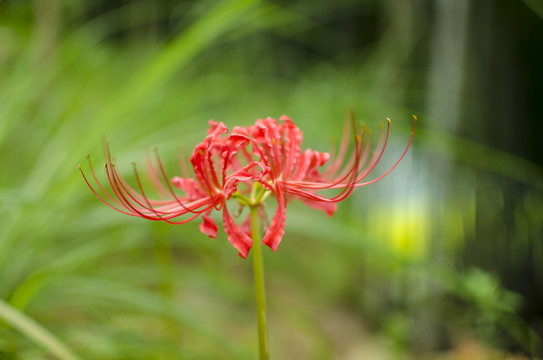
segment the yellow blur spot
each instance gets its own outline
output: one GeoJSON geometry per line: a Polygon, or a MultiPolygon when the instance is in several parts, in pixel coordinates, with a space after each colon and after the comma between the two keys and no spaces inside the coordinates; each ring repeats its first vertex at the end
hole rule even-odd
{"type": "Polygon", "coordinates": [[[422,260],[427,256],[429,243],[431,217],[424,204],[408,204],[406,208],[399,203],[396,209],[381,210],[374,213],[375,218],[372,222],[373,234],[391,253],[407,260],[422,260]]]}

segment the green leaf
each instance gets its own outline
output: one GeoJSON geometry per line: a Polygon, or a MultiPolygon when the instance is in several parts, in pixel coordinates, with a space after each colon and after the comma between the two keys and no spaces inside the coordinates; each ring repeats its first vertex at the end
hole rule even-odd
{"type": "Polygon", "coordinates": [[[79,359],[65,344],[37,322],[23,313],[14,308],[0,298],[0,318],[25,335],[34,342],[45,349],[57,358],[63,360],[75,360],[79,359]]]}

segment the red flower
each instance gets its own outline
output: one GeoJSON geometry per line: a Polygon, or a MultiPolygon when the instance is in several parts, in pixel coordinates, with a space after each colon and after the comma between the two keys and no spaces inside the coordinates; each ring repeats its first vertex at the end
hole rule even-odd
{"type": "MultiPolygon", "coordinates": [[[[224,124],[210,120],[210,128],[204,141],[196,146],[190,159],[195,177],[175,177],[169,181],[158,155],[156,167],[149,161],[149,173],[161,200],[150,200],[144,191],[134,164],[137,189],[132,188],[119,173],[108,152],[105,169],[112,192],[108,193],[98,180],[89,159],[90,170],[98,188],[93,187],[82,171],[83,177],[96,196],[109,206],[122,213],[147,219],[163,221],[174,224],[183,224],[201,215],[203,220],[199,229],[207,235],[216,239],[218,227],[209,213],[214,210],[222,211],[224,228],[230,243],[238,250],[241,257],[246,258],[252,246],[249,215],[240,226],[235,221],[227,207],[227,200],[234,198],[243,206],[261,206],[268,196],[273,196],[277,201],[277,206],[271,222],[264,235],[262,242],[276,252],[284,233],[287,200],[298,198],[311,207],[325,211],[328,216],[332,216],[336,209],[336,203],[347,198],[356,187],[368,185],[383,178],[400,162],[409,147],[413,136],[415,123],[407,146],[397,162],[385,173],[369,181],[364,181],[380,160],[387,144],[390,124],[389,119],[385,135],[381,132],[375,151],[371,151],[371,142],[364,127],[359,135],[353,119],[354,148],[348,157],[348,131],[344,131],[337,154],[322,153],[308,149],[302,151],[301,146],[303,134],[288,117],[282,116],[279,122],[271,118],[257,120],[254,125],[246,127],[234,127],[230,133],[224,124]],[[327,189],[335,189],[339,192],[334,196],[324,196],[318,192],[327,189]],[[184,195],[177,194],[171,185],[183,191],[184,195]]],[[[260,217],[267,216],[263,210],[260,217]]]]}

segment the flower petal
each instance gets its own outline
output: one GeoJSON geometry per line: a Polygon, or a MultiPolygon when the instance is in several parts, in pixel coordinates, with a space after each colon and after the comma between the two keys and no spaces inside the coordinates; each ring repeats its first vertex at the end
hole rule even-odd
{"type": "Polygon", "coordinates": [[[250,236],[245,233],[242,228],[235,223],[233,218],[229,214],[226,204],[225,203],[223,211],[223,221],[228,240],[234,248],[236,248],[239,252],[239,256],[243,258],[247,258],[250,249],[251,249],[253,242],[250,236]]]}
{"type": "Polygon", "coordinates": [[[284,234],[284,230],[286,219],[286,205],[281,188],[277,186],[276,191],[278,203],[277,208],[271,222],[271,224],[267,230],[263,238],[263,243],[271,248],[274,253],[277,249],[281,241],[284,234]]]}
{"type": "Polygon", "coordinates": [[[287,160],[284,171],[286,178],[290,176],[295,166],[297,166],[299,159],[301,155],[301,145],[303,138],[303,134],[301,130],[296,126],[294,124],[290,118],[284,115],[280,119],[286,124],[285,138],[287,145],[285,149],[285,153],[283,155],[287,160]]]}
{"type": "Polygon", "coordinates": [[[251,236],[251,217],[249,213],[246,218],[241,225],[241,229],[249,236],[251,236]]]}
{"type": "Polygon", "coordinates": [[[204,214],[202,217],[203,221],[199,226],[200,231],[204,234],[207,235],[212,238],[216,238],[217,237],[217,233],[218,227],[215,222],[214,219],[209,216],[204,214]]]}
{"type": "Polygon", "coordinates": [[[205,192],[202,191],[199,187],[199,183],[194,180],[195,179],[189,178],[183,178],[175,176],[171,181],[174,186],[183,190],[187,195],[190,200],[201,198],[206,196],[205,192]]]}

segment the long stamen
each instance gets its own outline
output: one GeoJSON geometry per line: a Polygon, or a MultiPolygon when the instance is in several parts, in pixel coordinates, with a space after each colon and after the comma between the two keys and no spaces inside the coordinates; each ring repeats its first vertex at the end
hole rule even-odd
{"type": "Polygon", "coordinates": [[[181,148],[179,151],[179,158],[181,173],[182,174],[184,178],[189,178],[189,174],[185,157],[184,152],[181,148]]]}
{"type": "MultiPolygon", "coordinates": [[[[106,172],[110,181],[110,183],[116,195],[123,204],[124,207],[136,215],[150,220],[161,220],[161,218],[152,216],[142,212],[142,209],[150,212],[154,212],[151,205],[151,209],[146,208],[141,202],[137,200],[135,195],[142,197],[128,186],[126,182],[118,172],[114,164],[106,164],[106,172]],[[137,209],[138,205],[141,209],[137,209]],[[132,203],[133,201],[137,206],[132,203]]],[[[143,198],[147,198],[144,195],[143,198]]]]}
{"type": "MultiPolygon", "coordinates": [[[[345,116],[345,119],[341,138],[339,150],[337,157],[335,157],[333,162],[330,162],[330,166],[325,172],[325,174],[332,174],[337,172],[341,166],[344,161],[348,146],[349,142],[349,136],[348,125],[349,119],[351,123],[351,127],[354,131],[356,129],[355,120],[355,116],[354,111],[351,107],[350,113],[350,117],[345,116]]],[[[363,127],[363,134],[365,129],[363,127]]]]}
{"type": "MultiPolygon", "coordinates": [[[[119,203],[106,191],[98,180],[93,168],[92,163],[90,159],[90,155],[87,155],[87,158],[90,170],[95,181],[101,190],[106,196],[108,198],[113,202],[118,205],[122,205],[119,203]]],[[[81,167],[80,170],[82,172],[81,167]]]]}
{"type": "MultiPolygon", "coordinates": [[[[200,204],[196,201],[191,204],[199,204],[194,208],[205,206],[204,208],[198,211],[195,211],[187,207],[183,206],[183,211],[170,211],[166,212],[162,215],[158,214],[156,209],[151,206],[151,209],[148,209],[132,197],[132,195],[124,187],[119,180],[120,176],[114,167],[111,169],[113,181],[117,186],[116,188],[120,197],[126,204],[127,209],[133,211],[135,216],[139,216],[150,220],[167,222],[171,224],[183,224],[195,218],[203,213],[213,206],[210,199],[203,199],[199,200],[200,204]],[[151,216],[144,213],[133,205],[125,196],[124,193],[130,197],[139,205],[143,208],[156,214],[156,217],[151,216]],[[185,214],[189,212],[195,214],[187,219],[180,221],[172,221],[168,220],[185,214]]],[[[146,196],[143,197],[147,199],[146,196]]],[[[138,181],[139,183],[139,176],[138,181]]]]}
{"type": "Polygon", "coordinates": [[[343,191],[349,188],[358,174],[358,168],[365,162],[365,158],[362,154],[366,155],[369,143],[364,147],[366,129],[363,127],[362,136],[360,136],[355,128],[353,130],[355,142],[355,148],[349,162],[350,166],[343,171],[333,182],[319,183],[313,182],[286,182],[286,184],[293,187],[313,189],[316,190],[320,189],[337,188],[343,189],[341,193],[333,198],[340,198],[344,195],[343,191]],[[347,178],[349,178],[349,182],[345,183],[344,182],[347,178]]]}
{"type": "Polygon", "coordinates": [[[406,147],[399,159],[396,162],[389,170],[382,175],[377,178],[367,182],[358,184],[356,186],[358,187],[368,185],[377,181],[378,181],[383,178],[391,172],[400,162],[404,157],[411,144],[414,134],[415,126],[417,119],[417,118],[414,114],[413,117],[413,125],[411,133],[410,138],[406,147]]]}
{"type": "Polygon", "coordinates": [[[153,212],[158,218],[158,220],[161,220],[171,224],[181,224],[189,221],[188,219],[180,222],[170,221],[171,218],[186,214],[186,213],[191,212],[195,214],[189,219],[192,219],[208,210],[211,206],[208,206],[203,209],[196,211],[192,210],[185,206],[183,206],[183,212],[162,211],[158,210],[152,206],[147,196],[146,196],[139,177],[136,167],[135,163],[133,163],[135,178],[136,176],[136,181],[141,192],[142,196],[148,204],[149,208],[148,210],[153,212]]]}
{"type": "MultiPolygon", "coordinates": [[[[380,151],[371,157],[367,167],[361,167],[366,161],[369,150],[368,146],[362,146],[364,150],[361,157],[361,148],[357,149],[358,141],[355,137],[355,149],[354,153],[355,157],[353,164],[349,171],[341,176],[341,181],[335,181],[332,183],[294,181],[290,182],[286,181],[283,185],[285,192],[308,200],[326,202],[337,202],[344,199],[357,187],[364,186],[378,181],[391,172],[399,163],[405,155],[413,139],[416,119],[415,115],[414,118],[413,126],[410,138],[407,146],[401,156],[391,168],[382,175],[375,179],[364,183],[358,183],[375,169],[382,157],[388,141],[391,120],[387,118],[387,128],[386,135],[383,142],[379,141],[383,145],[377,145],[380,151]],[[303,190],[304,189],[322,190],[327,188],[332,189],[343,189],[337,196],[329,198],[303,190]],[[346,177],[350,178],[346,184],[341,184],[346,177]],[[357,174],[354,180],[352,174],[357,174]],[[361,166],[359,171],[357,166],[361,166]]],[[[363,127],[363,136],[366,130],[363,127]]]]}
{"type": "Polygon", "coordinates": [[[147,157],[147,166],[150,177],[154,186],[157,191],[158,195],[162,197],[162,198],[166,198],[170,197],[170,193],[164,186],[158,175],[154,165],[149,155],[147,157]]]}
{"type": "MultiPolygon", "coordinates": [[[[134,173],[136,181],[142,197],[146,203],[148,207],[145,207],[140,204],[140,206],[141,206],[149,211],[153,212],[156,216],[158,218],[162,219],[162,214],[161,214],[153,207],[145,193],[145,192],[141,183],[137,168],[135,163],[132,163],[134,173]]],[[[167,222],[169,221],[165,220],[163,220],[167,222]]]]}
{"type": "Polygon", "coordinates": [[[173,199],[184,209],[189,212],[193,212],[193,211],[185,207],[185,205],[180,201],[178,197],[173,190],[161,160],[157,149],[155,149],[155,151],[157,162],[159,166],[160,171],[164,179],[168,189],[173,199]]]}
{"type": "Polygon", "coordinates": [[[82,170],[81,165],[80,166],[79,164],[78,169],[82,175],[86,183],[96,197],[100,200],[105,204],[113,209],[118,211],[124,214],[133,216],[134,214],[130,212],[127,212],[112,205],[101,197],[90,184],[87,178],[82,170]]]}
{"type": "MultiPolygon", "coordinates": [[[[376,166],[379,162],[381,158],[384,153],[388,140],[390,125],[391,122],[389,118],[387,118],[387,127],[386,136],[380,152],[377,159],[375,159],[375,154],[371,156],[368,166],[368,168],[363,171],[357,178],[356,182],[360,181],[370,173],[371,173],[376,166]]],[[[378,141],[377,150],[380,146],[382,136],[380,136],[380,140],[378,141]]]]}
{"type": "MultiPolygon", "coordinates": [[[[146,196],[139,193],[131,187],[125,179],[117,172],[115,172],[116,176],[117,179],[120,185],[122,185],[123,190],[129,194],[131,198],[133,198],[138,204],[139,205],[143,207],[141,203],[146,201],[145,197],[146,196]]],[[[158,206],[164,205],[171,204],[172,200],[152,200],[154,201],[150,201],[155,205],[160,205],[158,206]]],[[[131,164],[135,165],[135,163],[131,164]]]]}
{"type": "Polygon", "coordinates": [[[131,208],[125,203],[124,198],[120,193],[118,188],[116,179],[114,178],[113,171],[114,164],[109,162],[107,162],[103,165],[105,166],[106,174],[107,178],[112,190],[122,206],[131,212],[131,208]]]}
{"type": "Polygon", "coordinates": [[[135,198],[129,188],[125,187],[124,182],[121,175],[117,172],[115,166],[111,166],[111,175],[113,179],[113,183],[115,184],[115,188],[121,201],[124,202],[126,208],[132,211],[142,217],[152,220],[160,220],[156,218],[149,215],[145,214],[132,203],[133,201],[137,205],[146,210],[151,211],[144,206],[139,202],[135,198]]]}

